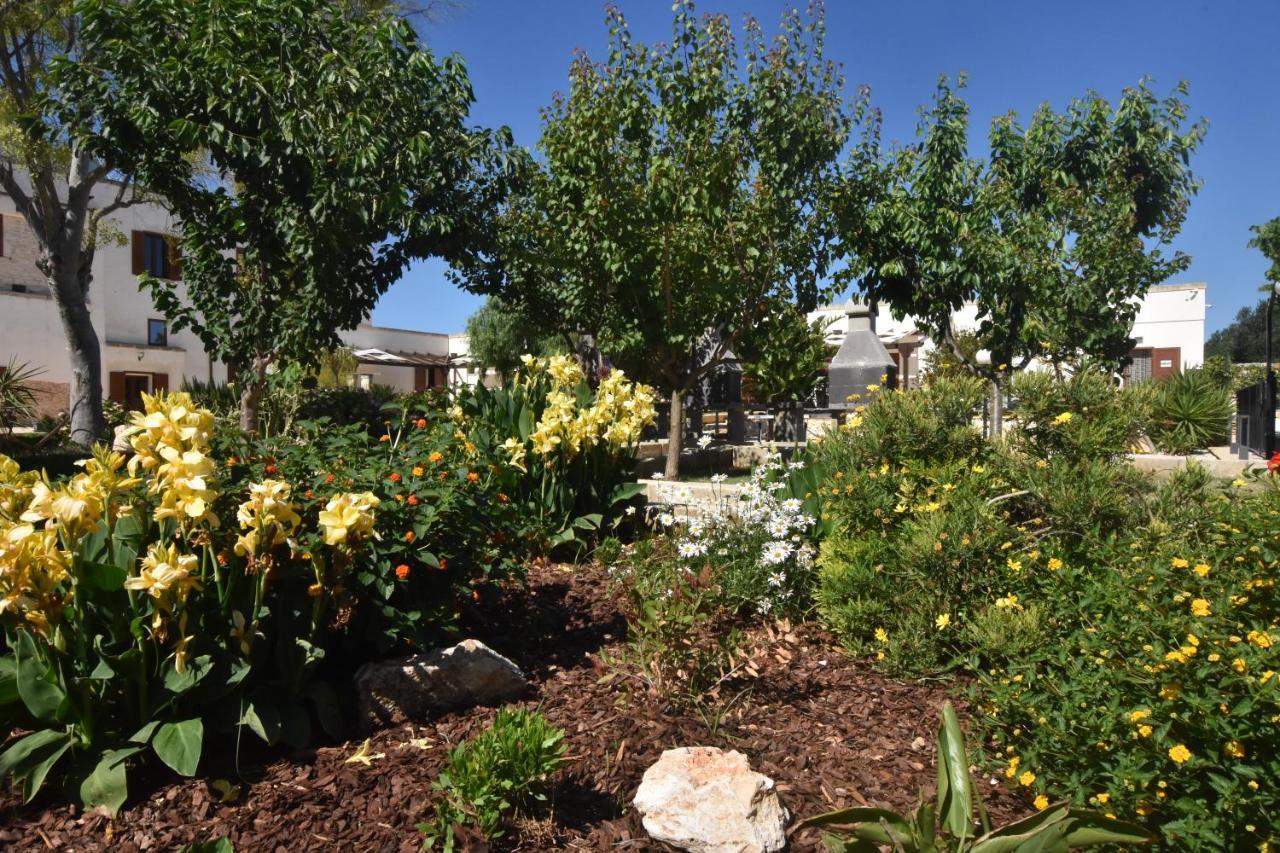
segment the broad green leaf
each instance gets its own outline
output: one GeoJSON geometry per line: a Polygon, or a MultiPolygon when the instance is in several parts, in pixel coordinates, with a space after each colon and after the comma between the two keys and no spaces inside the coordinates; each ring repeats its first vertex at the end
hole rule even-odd
{"type": "Polygon", "coordinates": [[[973,838],[973,797],[967,753],[960,723],[952,705],[949,701],[943,706],[942,721],[938,736],[937,777],[937,792],[938,812],[944,829],[957,839],[973,838]]]}
{"type": "Polygon", "coordinates": [[[151,742],[152,749],[162,761],[180,775],[191,776],[195,774],[201,755],[204,731],[202,719],[197,718],[175,723],[166,723],[160,726],[151,742]]]}
{"type": "Polygon", "coordinates": [[[99,811],[113,818],[127,798],[127,779],[126,762],[119,760],[114,749],[104,752],[94,769],[80,784],[80,796],[82,804],[86,810],[99,811]]]}
{"type": "Polygon", "coordinates": [[[23,767],[28,767],[28,759],[54,744],[61,742],[70,743],[70,736],[66,731],[49,729],[45,729],[26,736],[17,741],[0,755],[0,780],[11,771],[16,774],[20,773],[23,767]]]}
{"type": "Polygon", "coordinates": [[[48,722],[65,722],[71,711],[68,699],[57,679],[56,672],[39,654],[35,641],[28,631],[19,630],[16,641],[17,668],[16,679],[18,692],[30,713],[38,719],[48,722]]]}
{"type": "Polygon", "coordinates": [[[279,738],[281,731],[281,722],[278,712],[274,706],[268,703],[253,702],[248,704],[242,717],[240,723],[247,726],[267,744],[274,744],[279,738]]]}

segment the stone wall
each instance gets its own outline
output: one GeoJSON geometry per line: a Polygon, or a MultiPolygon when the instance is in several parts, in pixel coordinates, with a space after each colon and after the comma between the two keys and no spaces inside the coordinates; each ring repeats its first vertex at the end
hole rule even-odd
{"type": "Polygon", "coordinates": [[[39,255],[38,243],[22,217],[4,213],[0,241],[0,291],[13,289],[13,285],[25,286],[35,293],[47,293],[46,278],[35,265],[39,255]]]}

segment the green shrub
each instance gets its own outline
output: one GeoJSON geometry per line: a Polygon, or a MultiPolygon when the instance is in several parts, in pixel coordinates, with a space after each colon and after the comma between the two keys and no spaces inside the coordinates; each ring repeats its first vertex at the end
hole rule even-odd
{"type": "Polygon", "coordinates": [[[435,804],[434,822],[419,824],[418,828],[427,835],[425,846],[431,848],[438,843],[446,852],[455,849],[454,825],[459,824],[476,826],[490,841],[502,836],[502,823],[512,810],[545,799],[544,783],[561,767],[565,750],[564,731],[549,724],[541,714],[523,709],[499,709],[492,727],[453,749],[434,787],[441,795],[435,804]]]}
{"type": "Polygon", "coordinates": [[[1044,371],[1027,371],[1014,376],[1010,391],[1018,399],[1016,428],[1010,433],[1011,444],[1035,459],[1064,458],[1073,462],[1114,460],[1132,450],[1140,439],[1145,421],[1145,412],[1138,392],[1121,391],[1111,376],[1096,370],[1080,369],[1062,381],[1044,371]]]}
{"type": "Polygon", "coordinates": [[[1206,371],[1194,369],[1181,372],[1158,383],[1152,401],[1150,436],[1154,444],[1161,450],[1169,453],[1184,454],[1228,441],[1233,410],[1230,392],[1206,371]]]}
{"type": "Polygon", "coordinates": [[[15,358],[11,358],[6,366],[0,367],[0,429],[9,434],[14,427],[29,425],[35,420],[36,395],[32,383],[43,371],[26,363],[18,363],[15,358]]]}

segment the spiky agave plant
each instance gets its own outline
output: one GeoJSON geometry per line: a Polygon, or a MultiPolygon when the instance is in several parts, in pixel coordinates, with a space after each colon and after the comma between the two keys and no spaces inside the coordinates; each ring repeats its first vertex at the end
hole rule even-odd
{"type": "Polygon", "coordinates": [[[966,745],[955,710],[949,701],[944,707],[938,736],[937,803],[921,802],[906,816],[880,808],[853,808],[834,811],[806,819],[800,827],[832,827],[823,837],[832,853],[874,853],[887,845],[896,853],[1063,853],[1075,849],[1106,844],[1123,846],[1151,843],[1151,835],[1138,825],[1109,818],[1097,813],[1073,809],[1063,800],[1031,816],[992,830],[976,785],[971,777],[966,745]]]}
{"type": "Polygon", "coordinates": [[[1232,410],[1228,389],[1215,380],[1208,372],[1198,369],[1190,369],[1177,374],[1161,382],[1152,398],[1152,440],[1160,449],[1170,453],[1184,454],[1225,441],[1229,435],[1230,421],[1232,410]]]}

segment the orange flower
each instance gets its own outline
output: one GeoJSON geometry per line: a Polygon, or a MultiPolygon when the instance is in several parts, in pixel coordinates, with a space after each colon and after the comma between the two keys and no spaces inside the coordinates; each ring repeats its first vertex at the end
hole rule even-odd
{"type": "Polygon", "coordinates": [[[504,493],[498,492],[496,496],[499,503],[505,504],[509,501],[509,497],[504,493]]]}
{"type": "Polygon", "coordinates": [[[379,441],[385,443],[390,441],[390,434],[383,434],[379,439],[379,441]]]}
{"type": "Polygon", "coordinates": [[[409,543],[413,543],[416,538],[416,534],[411,530],[404,533],[404,540],[409,543]]]}
{"type": "Polygon", "coordinates": [[[427,425],[427,420],[424,418],[419,418],[416,423],[416,427],[419,429],[425,429],[427,425]]]}
{"type": "Polygon", "coordinates": [[[472,483],[478,482],[480,478],[478,473],[472,471],[467,474],[467,480],[472,483]]]}
{"type": "Polygon", "coordinates": [[[443,455],[438,451],[433,451],[428,458],[431,463],[438,463],[443,459],[443,455]]]}
{"type": "Polygon", "coordinates": [[[309,489],[304,493],[304,497],[309,500],[314,498],[314,492],[309,489]]]}
{"type": "Polygon", "coordinates": [[[403,581],[408,579],[411,570],[409,565],[405,564],[401,564],[396,567],[395,572],[396,575],[399,580],[403,581]]]}
{"type": "Polygon", "coordinates": [[[418,477],[423,476],[425,469],[419,465],[412,468],[412,472],[413,476],[418,477]]]}
{"type": "Polygon", "coordinates": [[[269,475],[274,475],[278,473],[278,467],[274,464],[267,464],[264,469],[265,473],[269,475]]]}
{"type": "Polygon", "coordinates": [[[481,600],[481,596],[479,590],[473,590],[472,597],[474,601],[478,602],[481,600]]]}
{"type": "Polygon", "coordinates": [[[402,478],[398,472],[394,472],[390,474],[389,480],[394,483],[399,483],[402,478]]]}
{"type": "Polygon", "coordinates": [[[226,566],[228,562],[228,557],[226,552],[219,552],[216,557],[217,563],[221,566],[226,566]]]}
{"type": "Polygon", "coordinates": [[[311,597],[319,597],[323,591],[323,587],[318,583],[313,583],[308,588],[308,595],[311,597]]]}
{"type": "Polygon", "coordinates": [[[415,495],[410,495],[407,500],[407,503],[411,506],[417,506],[419,503],[419,498],[415,495]]]}
{"type": "Polygon", "coordinates": [[[332,484],[336,479],[335,475],[331,473],[326,476],[324,480],[325,484],[332,484]]]}
{"type": "Polygon", "coordinates": [[[447,560],[442,557],[439,561],[439,569],[442,571],[447,571],[448,565],[447,560]]]}
{"type": "Polygon", "coordinates": [[[238,457],[234,456],[230,456],[227,461],[227,467],[233,467],[239,463],[238,457]]]}

